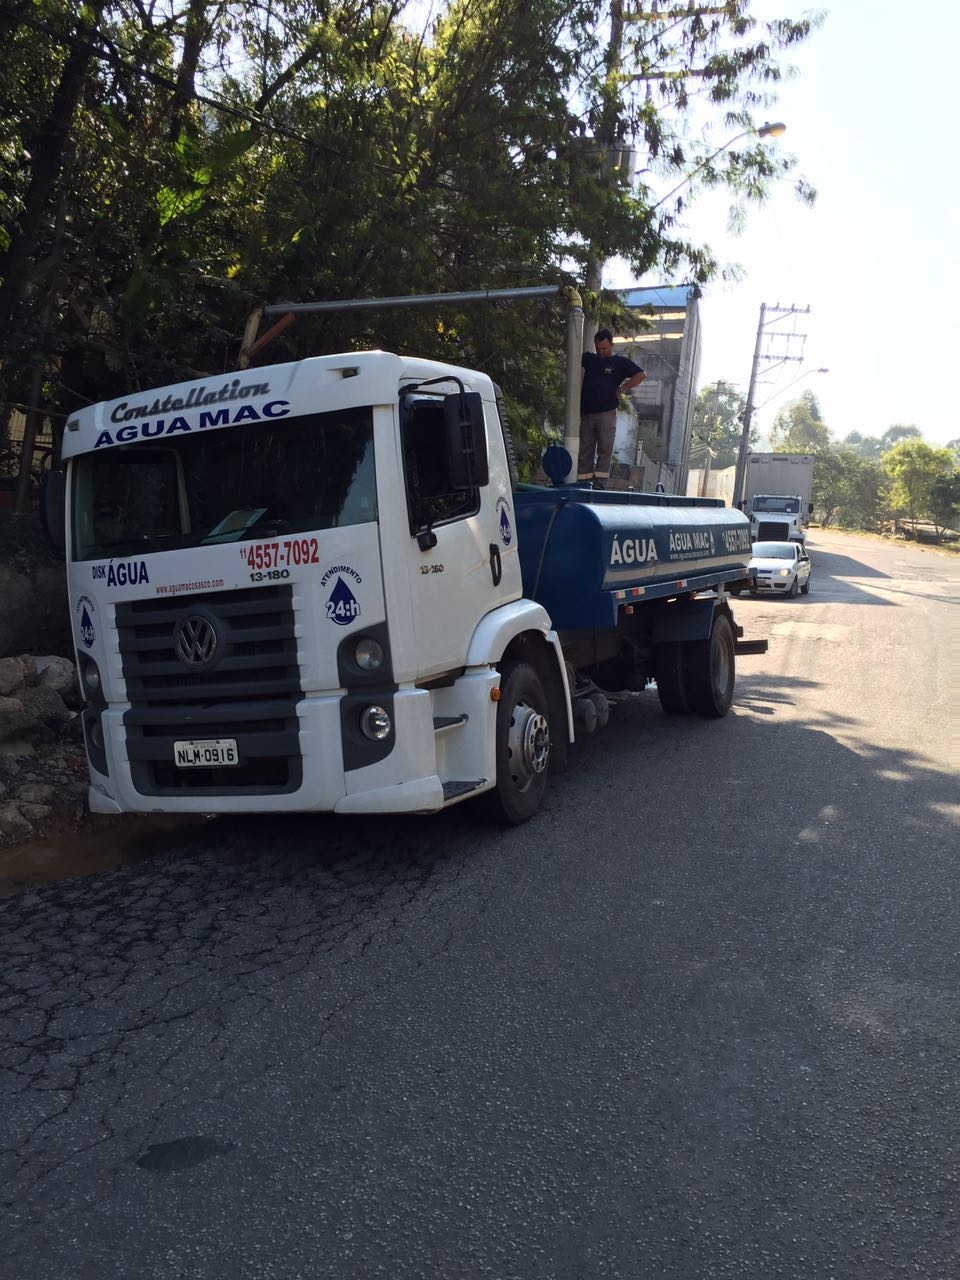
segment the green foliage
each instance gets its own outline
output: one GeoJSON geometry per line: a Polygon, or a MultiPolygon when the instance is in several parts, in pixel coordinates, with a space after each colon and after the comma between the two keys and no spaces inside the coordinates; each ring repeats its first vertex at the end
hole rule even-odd
{"type": "MultiPolygon", "coordinates": [[[[706,444],[712,451],[711,467],[716,470],[736,465],[743,428],[743,417],[747,399],[729,383],[719,381],[700,390],[696,398],[693,420],[693,448],[706,444]]],[[[751,428],[748,442],[751,447],[756,443],[758,436],[757,428],[751,428]]]]}
{"type": "Polygon", "coordinates": [[[921,439],[911,436],[900,440],[884,453],[880,464],[891,482],[890,495],[891,506],[896,514],[906,516],[915,526],[919,519],[934,516],[934,510],[950,490],[941,484],[954,474],[954,460],[950,449],[932,447],[921,439]]]}
{"type": "Polygon", "coordinates": [[[843,446],[836,446],[817,455],[813,476],[812,499],[816,516],[822,525],[836,524],[847,528],[872,529],[878,526],[882,493],[883,475],[876,462],[860,455],[854,449],[843,446]]]}
{"type": "Polygon", "coordinates": [[[4,509],[0,514],[0,563],[34,580],[38,569],[56,565],[57,561],[41,528],[38,517],[34,513],[18,515],[4,509]]]}
{"type": "Polygon", "coordinates": [[[930,493],[929,514],[937,529],[938,535],[945,529],[957,530],[960,525],[960,471],[955,471],[950,474],[938,477],[932,484],[930,493]]]}
{"type": "Polygon", "coordinates": [[[883,449],[880,437],[868,437],[857,431],[851,431],[843,439],[843,445],[864,458],[879,459],[883,449]]]}
{"type": "Polygon", "coordinates": [[[901,440],[908,439],[920,439],[922,434],[916,426],[899,424],[888,428],[880,438],[881,453],[892,447],[901,440]]]}
{"type": "Polygon", "coordinates": [[[844,444],[866,458],[879,459],[885,451],[902,439],[921,438],[921,431],[915,425],[900,425],[890,426],[881,436],[866,436],[857,431],[851,431],[844,438],[844,444]]]}
{"type": "Polygon", "coordinates": [[[828,450],[830,442],[829,430],[823,421],[818,402],[814,393],[808,390],[803,393],[799,399],[778,412],[770,433],[772,447],[776,452],[811,453],[821,454],[828,450]]]}
{"type": "MultiPolygon", "coordinates": [[[[767,113],[785,53],[810,33],[812,20],[756,23],[741,0],[718,12],[640,12],[618,27],[619,2],[604,10],[571,0],[446,0],[425,25],[422,7],[378,0],[240,0],[216,5],[197,0],[34,1],[0,17],[6,53],[0,77],[0,399],[25,399],[36,366],[42,369],[50,407],[66,414],[79,403],[233,366],[246,316],[263,300],[333,299],[574,281],[597,256],[621,255],[636,269],[701,283],[717,269],[708,248],[688,242],[683,213],[699,186],[726,185],[737,201],[756,204],[794,162],[755,140],[753,111],[767,113]],[[680,183],[677,194],[660,203],[648,185],[628,182],[623,156],[636,148],[638,169],[662,190],[680,183]],[[732,132],[752,141],[720,149],[732,132]]],[[[267,360],[373,344],[478,365],[505,387],[532,460],[561,422],[563,340],[557,307],[533,302],[524,308],[437,308],[435,312],[347,313],[300,323],[264,352],[267,360]]]]}

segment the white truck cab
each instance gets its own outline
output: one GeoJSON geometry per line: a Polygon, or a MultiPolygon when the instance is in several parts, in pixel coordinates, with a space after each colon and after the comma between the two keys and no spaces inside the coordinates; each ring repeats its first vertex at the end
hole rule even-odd
{"type": "Polygon", "coordinates": [[[793,541],[805,544],[804,518],[805,511],[801,495],[755,494],[750,500],[751,534],[753,541],[793,541]]]}
{"type": "MultiPolygon", "coordinates": [[[[356,812],[433,810],[496,785],[497,664],[520,637],[550,652],[558,726],[571,717],[563,658],[544,608],[522,599],[510,465],[494,384],[483,373],[377,352],[320,357],[176,385],[91,406],[70,419],[64,437],[68,575],[91,774],[90,805],[95,812],[247,810],[310,809],[356,812]]],[[[526,770],[539,788],[536,716],[524,711],[526,770]]]]}

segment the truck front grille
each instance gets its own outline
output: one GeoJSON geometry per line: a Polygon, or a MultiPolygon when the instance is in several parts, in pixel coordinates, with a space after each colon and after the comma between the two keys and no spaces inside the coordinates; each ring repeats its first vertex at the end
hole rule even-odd
{"type": "Polygon", "coordinates": [[[787,540],[789,535],[789,522],[785,521],[759,521],[756,541],[764,541],[787,540]]]}
{"type": "Polygon", "coordinates": [[[303,777],[296,708],[302,694],[290,586],[273,587],[118,603],[115,616],[129,709],[123,716],[133,785],[144,795],[275,794],[297,790],[303,777]],[[205,768],[179,768],[174,762],[174,742],[233,738],[237,744],[239,764],[205,768]],[[203,619],[216,639],[215,652],[189,665],[176,652],[180,625],[190,619],[203,619]]]}

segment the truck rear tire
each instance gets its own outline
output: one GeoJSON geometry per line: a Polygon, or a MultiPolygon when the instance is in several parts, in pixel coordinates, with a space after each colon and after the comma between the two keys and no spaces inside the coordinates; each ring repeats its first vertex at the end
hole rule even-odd
{"type": "Polygon", "coordinates": [[[678,642],[662,643],[656,647],[655,662],[655,677],[658,695],[662,709],[669,714],[688,714],[691,708],[688,695],[684,653],[687,646],[678,642]]]}
{"type": "Polygon", "coordinates": [[[501,666],[500,699],[497,705],[496,730],[496,751],[497,773],[495,788],[480,798],[491,818],[517,826],[530,819],[539,809],[546,788],[550,751],[549,705],[540,678],[533,666],[523,661],[508,661],[501,666]]]}
{"type": "Polygon", "coordinates": [[[698,715],[717,718],[726,715],[732,703],[735,685],[735,643],[733,629],[729,618],[725,612],[716,612],[709,639],[684,644],[684,671],[690,709],[698,715]]]}

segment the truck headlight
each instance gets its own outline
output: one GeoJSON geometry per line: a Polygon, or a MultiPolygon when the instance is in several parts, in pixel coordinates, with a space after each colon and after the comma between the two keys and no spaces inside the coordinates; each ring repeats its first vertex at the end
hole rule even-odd
{"type": "Polygon", "coordinates": [[[371,637],[362,637],[357,641],[354,652],[354,659],[358,667],[365,672],[374,672],[382,665],[384,658],[384,652],[380,643],[371,637]]]}
{"type": "Polygon", "coordinates": [[[100,698],[102,686],[101,676],[96,662],[92,659],[87,659],[83,664],[81,671],[82,677],[83,690],[88,700],[100,698]]]}
{"type": "Polygon", "coordinates": [[[362,713],[360,719],[360,728],[365,737],[373,741],[382,741],[389,735],[392,729],[392,721],[387,711],[382,707],[375,705],[366,708],[362,713]]]}

